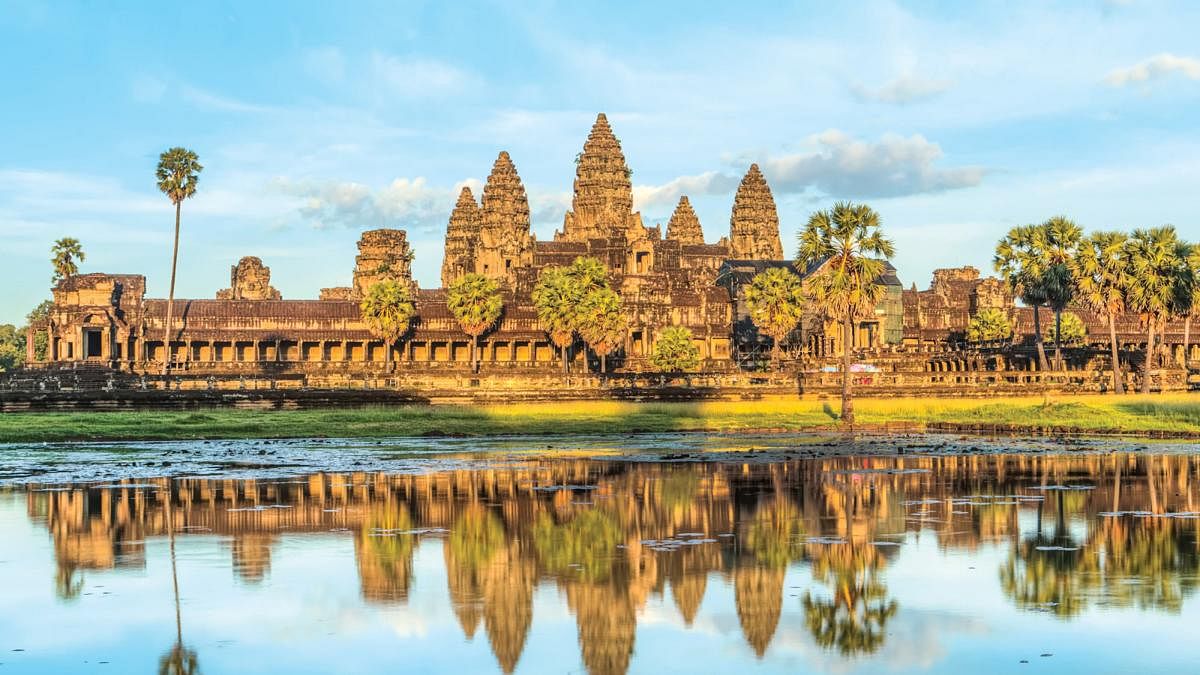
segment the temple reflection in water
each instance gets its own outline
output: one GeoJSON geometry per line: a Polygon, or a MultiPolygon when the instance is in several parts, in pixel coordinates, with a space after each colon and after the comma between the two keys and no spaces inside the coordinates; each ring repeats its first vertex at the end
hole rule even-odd
{"type": "Polygon", "coordinates": [[[79,592],[86,572],[145,566],[145,541],[161,537],[221,536],[240,581],[254,585],[269,577],[280,539],[310,532],[352,538],[362,598],[368,603],[406,603],[414,580],[414,551],[429,538],[441,539],[450,603],[467,640],[484,632],[500,669],[511,673],[520,660],[533,624],[535,590],[555,584],[576,621],[582,662],[591,673],[626,673],[634,654],[638,621],[650,596],[669,597],[685,626],[693,626],[710,584],[732,586],[737,619],[749,649],[760,658],[767,654],[784,611],[798,613],[816,645],[847,658],[872,653],[887,640],[888,624],[905,608],[888,593],[888,569],[915,536],[936,538],[939,550],[972,552],[989,545],[1008,552],[988,583],[997,583],[1014,607],[1068,619],[1097,608],[1135,608],[1177,613],[1195,588],[1200,570],[1200,509],[1192,483],[1200,458],[1194,456],[1112,453],[1065,455],[1002,455],[832,458],[774,463],[655,463],[554,459],[507,462],[488,468],[416,475],[316,474],[301,479],[268,481],[187,479],[45,489],[33,485],[27,493],[29,515],[48,529],[53,542],[57,595],[66,600],[79,592]],[[785,572],[798,567],[808,570],[815,583],[807,591],[785,598],[785,572]]]}

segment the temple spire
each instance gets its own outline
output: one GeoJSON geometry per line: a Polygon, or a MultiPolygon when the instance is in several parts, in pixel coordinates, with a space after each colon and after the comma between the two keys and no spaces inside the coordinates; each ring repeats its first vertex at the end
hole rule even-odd
{"type": "Polygon", "coordinates": [[[531,234],[530,211],[527,195],[516,169],[507,151],[500,151],[483,189],[481,214],[482,230],[474,255],[475,271],[489,277],[513,282],[517,269],[532,262],[533,239],[531,234]]]}
{"type": "Polygon", "coordinates": [[[442,285],[448,287],[459,278],[466,274],[474,271],[474,245],[480,236],[482,228],[482,216],[481,211],[469,187],[463,186],[448,223],[445,241],[444,259],[441,273],[442,285]]]}
{"type": "Polygon", "coordinates": [[[680,199],[667,225],[666,239],[675,240],[683,244],[704,244],[704,238],[701,224],[686,195],[680,197],[680,199]]]}
{"type": "Polygon", "coordinates": [[[774,200],[769,187],[757,164],[751,164],[736,193],[731,218],[730,244],[732,257],[738,259],[763,260],[779,260],[783,258],[778,217],[774,200]]]}
{"type": "Polygon", "coordinates": [[[583,242],[599,238],[625,238],[634,223],[631,175],[619,142],[615,136],[604,113],[599,113],[577,159],[577,174],[574,184],[572,211],[567,214],[560,239],[583,242]]]}

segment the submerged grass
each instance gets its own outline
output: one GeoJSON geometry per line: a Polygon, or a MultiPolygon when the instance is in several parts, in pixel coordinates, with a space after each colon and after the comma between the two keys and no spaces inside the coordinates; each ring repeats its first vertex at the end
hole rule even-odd
{"type": "MultiPolygon", "coordinates": [[[[837,400],[780,399],[748,402],[653,403],[575,402],[485,406],[407,406],[271,411],[218,408],[193,411],[19,413],[0,414],[0,442],[42,442],[92,440],[342,437],[383,437],[441,435],[553,434],[558,435],[683,431],[812,430],[837,427],[837,400]]],[[[862,425],[932,424],[992,427],[1010,430],[1055,431],[1143,434],[1147,433],[1200,434],[1200,398],[1179,394],[1146,396],[1077,396],[992,399],[907,398],[855,400],[858,419],[862,425]]]]}

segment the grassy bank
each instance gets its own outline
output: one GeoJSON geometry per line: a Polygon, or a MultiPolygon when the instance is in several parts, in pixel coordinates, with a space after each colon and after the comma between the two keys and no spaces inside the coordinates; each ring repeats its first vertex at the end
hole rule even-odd
{"type": "MultiPolygon", "coordinates": [[[[784,400],[755,402],[656,403],[583,402],[469,407],[437,406],[271,411],[224,409],[158,412],[13,413],[0,415],[0,442],[27,442],[91,440],[413,436],[440,434],[464,435],[521,434],[581,434],[679,431],[808,430],[836,428],[837,400],[784,400]]],[[[867,426],[918,424],[977,426],[1007,430],[1058,431],[1143,434],[1152,433],[1193,434],[1200,438],[1200,398],[1180,394],[1143,397],[1084,396],[1043,398],[975,399],[861,399],[855,402],[860,424],[867,426]]]]}

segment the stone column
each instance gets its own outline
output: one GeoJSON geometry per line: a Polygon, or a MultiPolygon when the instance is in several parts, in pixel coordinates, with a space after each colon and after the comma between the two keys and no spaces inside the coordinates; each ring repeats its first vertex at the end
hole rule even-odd
{"type": "Polygon", "coordinates": [[[33,326],[26,329],[26,363],[32,363],[35,359],[35,332],[33,326]]]}

